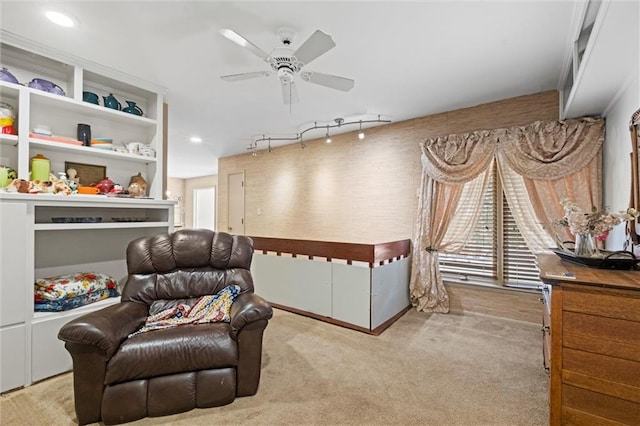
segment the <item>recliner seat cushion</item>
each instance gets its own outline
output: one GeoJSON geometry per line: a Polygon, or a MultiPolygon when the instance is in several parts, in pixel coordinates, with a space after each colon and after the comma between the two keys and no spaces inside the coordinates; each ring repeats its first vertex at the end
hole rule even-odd
{"type": "Polygon", "coordinates": [[[230,335],[230,325],[226,323],[211,323],[209,324],[185,325],[139,334],[126,339],[108,363],[105,380],[105,384],[111,384],[134,380],[184,372],[231,367],[237,367],[238,354],[237,345],[230,335]]]}

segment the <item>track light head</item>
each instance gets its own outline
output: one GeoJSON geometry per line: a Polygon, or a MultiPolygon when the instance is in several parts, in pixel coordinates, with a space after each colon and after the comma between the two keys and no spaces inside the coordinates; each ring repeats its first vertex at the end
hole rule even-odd
{"type": "Polygon", "coordinates": [[[363,140],[365,137],[365,135],[363,131],[362,130],[362,120],[360,120],[359,125],[359,129],[358,138],[359,140],[363,140]]]}

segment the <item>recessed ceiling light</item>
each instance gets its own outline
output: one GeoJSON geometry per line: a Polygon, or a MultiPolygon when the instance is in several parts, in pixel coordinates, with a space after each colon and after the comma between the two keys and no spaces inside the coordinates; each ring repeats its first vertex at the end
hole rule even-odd
{"type": "Polygon", "coordinates": [[[58,11],[49,10],[45,14],[48,19],[52,22],[58,25],[69,28],[75,26],[76,22],[72,17],[68,15],[58,11]]]}
{"type": "Polygon", "coordinates": [[[203,140],[199,137],[195,136],[190,138],[190,141],[194,143],[201,143],[202,141],[203,140]]]}

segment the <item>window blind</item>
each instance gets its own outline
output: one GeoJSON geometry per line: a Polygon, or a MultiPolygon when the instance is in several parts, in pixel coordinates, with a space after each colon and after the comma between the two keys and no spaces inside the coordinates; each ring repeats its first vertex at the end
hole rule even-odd
{"type": "Polygon", "coordinates": [[[487,189],[483,195],[482,209],[473,232],[469,241],[457,254],[439,252],[440,270],[446,275],[451,275],[464,281],[490,281],[501,285],[536,288],[541,285],[538,277],[539,271],[535,264],[535,257],[528,248],[517,226],[501,187],[494,168],[487,189]]]}

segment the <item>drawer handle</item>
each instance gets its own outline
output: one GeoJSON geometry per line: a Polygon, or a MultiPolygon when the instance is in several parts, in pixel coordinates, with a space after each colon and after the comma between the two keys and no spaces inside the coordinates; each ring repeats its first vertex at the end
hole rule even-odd
{"type": "Polygon", "coordinates": [[[541,329],[542,332],[545,333],[549,333],[550,335],[550,326],[543,326],[541,329]]]}

